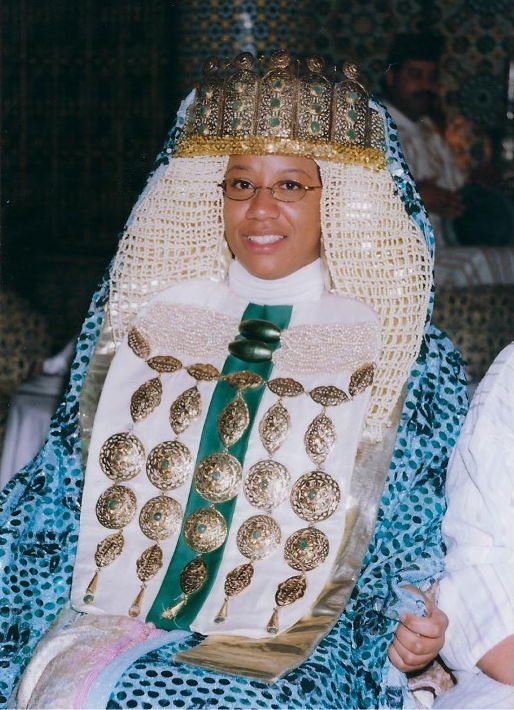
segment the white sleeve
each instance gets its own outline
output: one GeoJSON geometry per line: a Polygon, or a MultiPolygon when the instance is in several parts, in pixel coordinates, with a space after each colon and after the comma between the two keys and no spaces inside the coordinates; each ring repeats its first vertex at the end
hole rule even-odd
{"type": "Polygon", "coordinates": [[[447,481],[448,510],[443,522],[443,534],[447,547],[446,574],[440,585],[439,605],[450,619],[441,656],[452,669],[475,670],[477,661],[498,642],[514,632],[514,343],[497,357],[477,391],[450,462],[447,481]]]}

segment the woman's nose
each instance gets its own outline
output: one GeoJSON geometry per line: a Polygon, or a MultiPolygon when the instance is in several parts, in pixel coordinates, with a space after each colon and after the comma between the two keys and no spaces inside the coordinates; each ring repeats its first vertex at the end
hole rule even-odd
{"type": "Polygon", "coordinates": [[[247,217],[251,219],[256,219],[273,218],[278,216],[280,209],[279,203],[273,196],[270,189],[261,186],[256,192],[255,196],[248,201],[247,217]]]}

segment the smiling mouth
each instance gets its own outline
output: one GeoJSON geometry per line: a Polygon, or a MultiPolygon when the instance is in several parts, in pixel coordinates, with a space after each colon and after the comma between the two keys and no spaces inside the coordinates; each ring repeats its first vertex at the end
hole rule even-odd
{"type": "Polygon", "coordinates": [[[266,235],[249,235],[246,237],[248,241],[258,244],[264,245],[269,244],[275,243],[284,239],[284,235],[272,234],[268,234],[266,235]]]}

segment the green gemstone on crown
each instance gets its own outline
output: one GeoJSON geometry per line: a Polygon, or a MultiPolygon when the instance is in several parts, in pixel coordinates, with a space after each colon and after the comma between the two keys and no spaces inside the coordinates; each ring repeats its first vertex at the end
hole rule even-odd
{"type": "Polygon", "coordinates": [[[282,86],[282,82],[280,79],[276,79],[273,83],[273,87],[276,88],[281,88],[282,86]]]}
{"type": "Polygon", "coordinates": [[[238,129],[241,124],[241,120],[238,118],[233,118],[231,122],[231,127],[234,129],[238,129]]]}
{"type": "Polygon", "coordinates": [[[320,128],[320,124],[318,122],[314,121],[310,123],[311,130],[314,134],[315,133],[319,132],[320,128]]]}
{"type": "Polygon", "coordinates": [[[206,106],[200,106],[199,109],[199,113],[201,116],[205,116],[207,114],[208,110],[206,106]]]}
{"type": "Polygon", "coordinates": [[[271,127],[275,127],[279,125],[280,125],[280,119],[277,117],[272,117],[269,122],[271,127]]]}
{"type": "Polygon", "coordinates": [[[355,130],[353,129],[349,129],[347,132],[347,136],[351,139],[355,139],[357,136],[357,134],[355,130]]]}
{"type": "Polygon", "coordinates": [[[270,104],[272,108],[278,108],[280,105],[280,100],[277,98],[272,98],[270,104]]]}
{"type": "Polygon", "coordinates": [[[241,109],[242,103],[239,99],[237,99],[232,102],[232,108],[237,111],[241,109]]]}
{"type": "Polygon", "coordinates": [[[313,86],[313,90],[317,95],[321,94],[322,90],[322,86],[318,84],[317,84],[313,86]]]}
{"type": "Polygon", "coordinates": [[[350,111],[349,109],[347,116],[353,121],[357,120],[358,116],[358,114],[356,110],[352,109],[350,111]]]}

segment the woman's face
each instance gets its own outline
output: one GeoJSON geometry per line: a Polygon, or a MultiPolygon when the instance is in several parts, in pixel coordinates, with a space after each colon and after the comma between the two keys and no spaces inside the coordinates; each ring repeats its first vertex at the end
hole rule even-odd
{"type": "MultiPolygon", "coordinates": [[[[282,202],[273,197],[270,190],[260,189],[250,200],[240,201],[224,197],[224,214],[225,236],[230,249],[239,262],[253,275],[265,279],[275,279],[287,276],[317,259],[320,254],[320,201],[321,189],[308,190],[300,200],[295,202],[282,202]]],[[[313,160],[307,158],[270,155],[261,156],[251,155],[235,155],[230,157],[225,176],[225,181],[243,194],[254,186],[271,186],[281,182],[281,190],[288,191],[303,190],[294,183],[310,186],[321,186],[318,168],[313,160]]]]}

